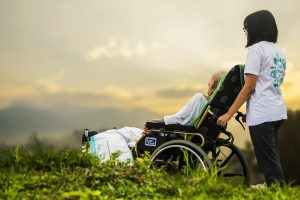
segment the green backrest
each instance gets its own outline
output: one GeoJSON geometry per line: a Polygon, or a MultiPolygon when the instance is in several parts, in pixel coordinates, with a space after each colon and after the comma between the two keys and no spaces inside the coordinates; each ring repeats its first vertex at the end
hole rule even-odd
{"type": "Polygon", "coordinates": [[[226,113],[232,104],[242,88],[244,84],[244,65],[237,65],[233,67],[232,67],[230,71],[224,75],[222,77],[215,90],[208,101],[205,105],[201,110],[196,118],[194,119],[193,124],[196,128],[200,128],[201,124],[199,124],[200,120],[201,120],[202,116],[208,107],[209,106],[211,107],[211,111],[217,116],[221,116],[222,114],[226,113]]]}
{"type": "Polygon", "coordinates": [[[193,120],[192,124],[196,127],[201,118],[203,114],[207,108],[211,103],[218,90],[221,86],[223,82],[227,75],[227,72],[226,74],[222,76],[216,88],[213,93],[210,97],[206,104],[201,109],[200,107],[200,111],[197,117],[193,120]]]}

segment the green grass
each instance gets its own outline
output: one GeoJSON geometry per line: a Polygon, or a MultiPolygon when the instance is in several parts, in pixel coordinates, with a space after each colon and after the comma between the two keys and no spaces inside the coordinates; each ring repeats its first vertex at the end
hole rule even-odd
{"type": "Polygon", "coordinates": [[[132,166],[127,163],[120,163],[114,158],[105,163],[101,163],[94,157],[90,155],[83,155],[76,150],[66,149],[56,149],[42,145],[37,139],[32,144],[20,147],[1,147],[0,152],[0,199],[190,199],[299,199],[300,195],[300,188],[287,186],[283,187],[274,186],[270,188],[260,189],[252,189],[241,185],[235,186],[228,184],[215,174],[218,172],[214,170],[210,173],[203,173],[199,171],[195,171],[188,177],[184,175],[171,176],[159,170],[153,170],[149,168],[150,160],[146,158],[136,160],[132,166]]]}

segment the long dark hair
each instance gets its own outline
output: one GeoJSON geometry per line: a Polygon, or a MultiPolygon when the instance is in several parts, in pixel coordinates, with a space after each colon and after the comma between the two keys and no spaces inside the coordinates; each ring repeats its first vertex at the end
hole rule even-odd
{"type": "Polygon", "coordinates": [[[271,12],[266,10],[261,10],[251,14],[246,17],[243,24],[248,34],[247,43],[246,47],[248,47],[252,45],[261,41],[266,41],[276,43],[278,35],[278,31],[275,19],[271,12]]]}

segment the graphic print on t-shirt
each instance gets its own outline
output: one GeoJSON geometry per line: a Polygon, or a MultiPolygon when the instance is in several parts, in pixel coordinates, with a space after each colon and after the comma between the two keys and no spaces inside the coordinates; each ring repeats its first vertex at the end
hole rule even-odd
{"type": "Polygon", "coordinates": [[[285,59],[277,57],[274,57],[274,66],[271,66],[270,74],[272,78],[273,76],[274,82],[273,80],[273,85],[275,88],[279,87],[282,83],[284,79],[285,75],[286,66],[286,62],[285,59]]]}

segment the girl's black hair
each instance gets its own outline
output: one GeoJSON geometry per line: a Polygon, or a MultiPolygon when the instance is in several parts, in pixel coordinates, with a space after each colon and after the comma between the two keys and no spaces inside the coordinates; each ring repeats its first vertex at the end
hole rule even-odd
{"type": "Polygon", "coordinates": [[[248,47],[252,45],[261,41],[266,41],[276,43],[277,41],[278,31],[275,19],[271,12],[266,10],[261,10],[256,12],[255,12],[247,16],[244,21],[244,29],[246,29],[247,33],[247,43],[246,47],[248,47]]]}

